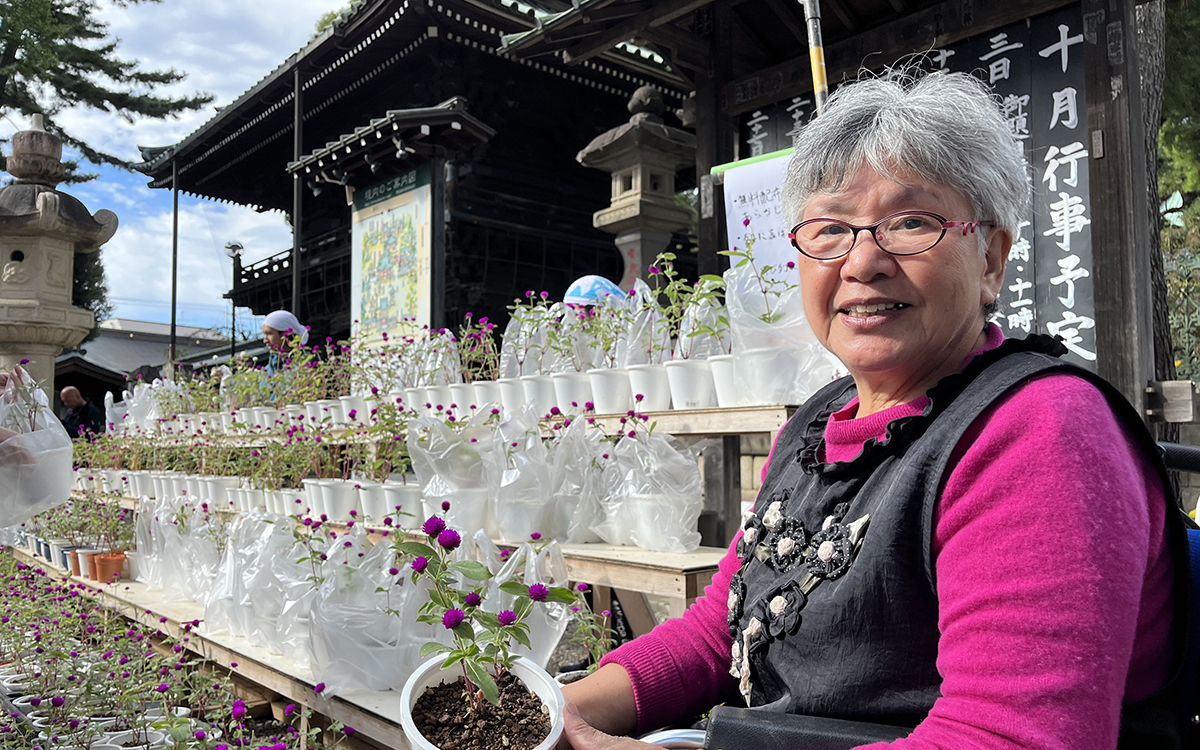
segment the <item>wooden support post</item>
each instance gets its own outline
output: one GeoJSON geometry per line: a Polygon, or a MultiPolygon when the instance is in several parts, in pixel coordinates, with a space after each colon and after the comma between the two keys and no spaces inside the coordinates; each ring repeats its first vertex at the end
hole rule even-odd
{"type": "MultiPolygon", "coordinates": [[[[293,193],[292,214],[293,244],[290,258],[291,274],[291,312],[298,317],[302,315],[300,280],[300,251],[302,232],[302,221],[303,191],[305,187],[302,171],[297,170],[293,175],[293,193]]],[[[298,66],[293,73],[294,100],[293,105],[293,160],[298,161],[303,157],[303,84],[300,70],[298,66]]]]}
{"type": "Polygon", "coordinates": [[[740,528],[741,522],[742,489],[741,482],[741,435],[730,435],[722,437],[723,446],[722,455],[722,490],[724,494],[724,503],[722,523],[723,528],[722,545],[728,547],[740,528]]]}
{"type": "Polygon", "coordinates": [[[430,160],[431,222],[431,265],[430,328],[436,330],[446,326],[445,294],[446,286],[446,254],[445,250],[446,224],[445,220],[446,208],[445,192],[446,188],[445,173],[446,159],[440,155],[430,160]]]}
{"type": "Polygon", "coordinates": [[[732,22],[730,6],[724,2],[717,2],[702,11],[711,17],[711,27],[709,31],[710,55],[710,69],[697,73],[696,172],[700,193],[698,269],[700,274],[720,274],[728,265],[725,258],[717,253],[726,248],[723,207],[719,190],[714,189],[709,171],[714,166],[732,161],[735,132],[733,120],[723,109],[723,89],[732,76],[732,22]]]}
{"type": "Polygon", "coordinates": [[[1095,298],[1097,367],[1100,374],[1114,384],[1144,416],[1145,388],[1154,377],[1153,340],[1148,201],[1146,183],[1148,177],[1144,143],[1134,0],[1083,0],[1083,15],[1090,187],[1090,210],[1095,298]]]}

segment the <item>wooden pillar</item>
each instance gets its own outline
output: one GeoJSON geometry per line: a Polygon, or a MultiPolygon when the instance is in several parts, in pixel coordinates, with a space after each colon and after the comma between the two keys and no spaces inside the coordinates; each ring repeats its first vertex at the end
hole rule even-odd
{"type": "Polygon", "coordinates": [[[700,274],[719,274],[728,266],[727,259],[717,253],[726,248],[723,201],[719,187],[713,186],[709,172],[711,167],[732,161],[735,130],[733,120],[724,111],[724,88],[732,77],[732,11],[727,1],[720,0],[701,10],[711,21],[708,35],[710,46],[710,69],[697,74],[696,171],[700,194],[698,267],[700,274]]]}
{"type": "MultiPolygon", "coordinates": [[[[298,318],[303,314],[301,308],[300,271],[300,256],[302,217],[302,205],[303,191],[305,186],[302,172],[298,169],[293,175],[293,198],[292,211],[293,245],[290,259],[292,292],[291,311],[298,318]]],[[[293,75],[294,98],[293,105],[293,161],[299,161],[303,155],[303,89],[301,73],[297,66],[293,75]]]]}
{"type": "Polygon", "coordinates": [[[1083,0],[1084,54],[1089,142],[1090,210],[1095,298],[1097,367],[1100,374],[1114,384],[1139,411],[1145,413],[1145,388],[1154,376],[1151,280],[1146,157],[1136,42],[1135,3],[1131,0],[1083,0]]]}

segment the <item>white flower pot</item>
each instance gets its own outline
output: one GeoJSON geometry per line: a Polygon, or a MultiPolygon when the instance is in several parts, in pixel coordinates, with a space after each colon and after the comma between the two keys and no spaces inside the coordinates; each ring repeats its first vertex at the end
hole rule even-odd
{"type": "Polygon", "coordinates": [[[477,381],[472,384],[474,392],[474,403],[477,408],[502,408],[503,403],[500,385],[497,381],[477,381]]]}
{"type": "Polygon", "coordinates": [[[526,402],[526,394],[524,386],[520,378],[505,378],[495,381],[500,392],[503,411],[507,414],[513,414],[519,412],[524,406],[526,402]]]}
{"type": "Polygon", "coordinates": [[[256,427],[257,419],[253,409],[249,408],[242,408],[235,410],[234,415],[236,424],[234,429],[240,433],[244,433],[256,427]]]}
{"type": "Polygon", "coordinates": [[[713,391],[713,381],[710,363],[706,360],[680,359],[665,363],[671,392],[672,408],[678,410],[707,408],[712,405],[713,391]]]}
{"type": "Polygon", "coordinates": [[[350,510],[358,511],[358,492],[354,482],[342,480],[330,480],[322,486],[322,493],[325,507],[324,512],[332,522],[344,523],[352,518],[350,510]]]}
{"type": "Polygon", "coordinates": [[[236,490],[239,485],[239,477],[211,477],[209,480],[210,507],[222,510],[231,510],[229,490],[236,490]]]}
{"type": "Polygon", "coordinates": [[[184,478],[188,498],[204,502],[203,491],[201,485],[201,477],[198,475],[189,475],[184,478]]]}
{"type": "Polygon", "coordinates": [[[551,409],[557,405],[557,399],[552,379],[546,375],[533,375],[531,376],[522,376],[520,380],[525,392],[525,402],[533,404],[538,417],[549,414],[551,409]]]}
{"type": "Polygon", "coordinates": [[[280,491],[281,515],[295,516],[298,514],[302,514],[306,506],[306,490],[293,488],[285,488],[280,491]]]}
{"type": "Polygon", "coordinates": [[[306,401],[303,405],[308,420],[313,423],[318,423],[324,418],[325,414],[319,401],[306,401]]]}
{"type": "MultiPolygon", "coordinates": [[[[427,688],[456,680],[462,673],[461,666],[457,665],[448,669],[441,669],[445,657],[435,656],[422,664],[409,678],[402,689],[400,718],[405,737],[414,750],[441,750],[424,738],[417,729],[412,718],[412,708],[427,688]]],[[[536,746],[533,750],[549,750],[557,745],[563,730],[563,709],[566,704],[560,687],[551,676],[529,659],[523,657],[516,659],[511,672],[540,698],[548,710],[551,726],[548,736],[536,746]]]]}
{"type": "Polygon", "coordinates": [[[387,496],[384,485],[376,482],[359,481],[359,503],[362,510],[362,520],[377,524],[382,523],[382,519],[388,514],[387,496]]]}
{"type": "Polygon", "coordinates": [[[168,478],[170,486],[171,497],[176,497],[185,496],[187,489],[187,481],[185,475],[174,474],[168,478]]]}
{"type": "MultiPolygon", "coordinates": [[[[421,490],[420,485],[414,482],[403,484],[390,482],[386,482],[383,486],[385,497],[385,515],[393,515],[396,525],[405,529],[414,529],[420,527],[425,519],[421,502],[421,490]],[[397,515],[397,506],[401,509],[397,515]]],[[[372,520],[380,521],[372,515],[372,520]]]]}
{"type": "Polygon", "coordinates": [[[593,392],[589,375],[585,372],[566,372],[552,374],[552,382],[554,387],[558,409],[565,414],[579,414],[583,412],[586,404],[593,401],[593,392]]]}
{"type": "Polygon", "coordinates": [[[456,416],[468,415],[473,412],[477,404],[473,384],[467,383],[449,385],[450,399],[456,416]]]}
{"type": "Polygon", "coordinates": [[[640,412],[666,411],[670,408],[671,395],[669,381],[665,365],[644,365],[632,365],[627,368],[629,373],[631,389],[635,399],[635,409],[640,412]],[[636,398],[639,394],[644,397],[640,403],[636,402],[636,398]]]}
{"type": "Polygon", "coordinates": [[[315,479],[302,479],[302,485],[305,491],[307,506],[305,510],[308,517],[318,518],[325,510],[322,485],[327,480],[315,479]]]}
{"type": "Polygon", "coordinates": [[[222,510],[235,511],[240,511],[242,506],[241,497],[241,490],[236,487],[225,487],[226,499],[226,506],[222,510]]]}
{"type": "Polygon", "coordinates": [[[747,400],[739,391],[735,384],[733,355],[720,355],[708,359],[711,365],[715,393],[718,405],[723,408],[735,407],[744,405],[747,400]]]}
{"type": "Polygon", "coordinates": [[[339,398],[346,423],[354,425],[361,424],[369,423],[369,412],[365,398],[358,396],[342,396],[339,398]],[[351,418],[351,412],[355,415],[351,418]]]}
{"type": "Polygon", "coordinates": [[[420,415],[424,415],[428,413],[428,408],[426,404],[431,402],[428,396],[428,389],[424,387],[411,387],[405,389],[406,402],[413,411],[420,415]]]}
{"type": "Polygon", "coordinates": [[[229,435],[235,433],[235,413],[223,412],[220,415],[220,431],[224,434],[229,435]]]}
{"type": "Polygon", "coordinates": [[[597,414],[625,414],[634,407],[633,394],[628,371],[623,368],[602,368],[588,371],[592,389],[594,407],[597,414]]]}
{"type": "Polygon", "coordinates": [[[494,508],[495,520],[500,540],[515,544],[519,544],[530,540],[530,534],[534,532],[546,533],[550,531],[548,510],[553,507],[551,502],[539,501],[529,502],[509,498],[503,501],[497,501],[494,508]]]}
{"type": "Polygon", "coordinates": [[[799,350],[784,348],[762,348],[745,351],[739,354],[739,370],[743,377],[747,397],[750,405],[771,405],[786,403],[797,373],[803,371],[800,359],[802,354],[799,350]]]}
{"type": "Polygon", "coordinates": [[[430,415],[439,417],[450,411],[451,405],[454,401],[452,393],[449,385],[441,385],[427,388],[427,395],[428,401],[431,405],[430,415]],[[440,405],[441,409],[437,409],[440,405]]]}
{"type": "Polygon", "coordinates": [[[265,431],[274,430],[279,422],[283,422],[283,415],[281,411],[277,409],[266,407],[258,409],[258,425],[260,430],[265,431]]]}
{"type": "Polygon", "coordinates": [[[123,568],[122,577],[129,580],[139,580],[140,574],[140,565],[139,556],[137,552],[133,550],[127,550],[125,553],[125,559],[123,568]]]}
{"type": "Polygon", "coordinates": [[[290,404],[284,407],[284,411],[288,424],[292,425],[303,420],[307,416],[304,405],[290,404]]]}

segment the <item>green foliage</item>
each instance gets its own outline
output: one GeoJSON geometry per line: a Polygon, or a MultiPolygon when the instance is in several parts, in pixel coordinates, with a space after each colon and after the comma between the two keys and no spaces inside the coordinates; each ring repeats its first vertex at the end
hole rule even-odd
{"type": "Polygon", "coordinates": [[[74,257],[72,304],[92,312],[94,316],[94,328],[83,341],[93,339],[98,331],[99,323],[111,316],[114,308],[108,300],[106,278],[101,256],[102,250],[90,253],[76,253],[74,257]]]}

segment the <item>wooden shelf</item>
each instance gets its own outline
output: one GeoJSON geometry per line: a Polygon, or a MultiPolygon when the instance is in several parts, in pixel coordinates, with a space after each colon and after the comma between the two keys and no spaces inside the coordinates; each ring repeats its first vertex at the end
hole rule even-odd
{"type": "MultiPolygon", "coordinates": [[[[753,434],[767,434],[774,436],[796,410],[795,406],[772,405],[748,407],[683,410],[673,410],[644,413],[650,423],[655,424],[655,430],[678,436],[719,436],[753,434]]],[[[615,432],[622,427],[620,420],[623,415],[596,415],[594,423],[609,432],[615,432]]]]}
{"type": "Polygon", "coordinates": [[[163,592],[148,591],[145,584],[126,580],[105,584],[67,574],[59,568],[19,548],[8,547],[12,554],[21,561],[34,565],[50,574],[79,584],[102,604],[130,619],[164,632],[175,639],[183,637],[183,623],[201,620],[201,625],[188,633],[188,649],[294,702],[350,726],[367,737],[388,747],[404,750],[410,747],[399,724],[400,691],[349,690],[331,699],[314,693],[315,680],[310,671],[299,669],[290,657],[273,653],[242,637],[205,633],[203,604],[190,601],[164,601],[163,592]]]}

